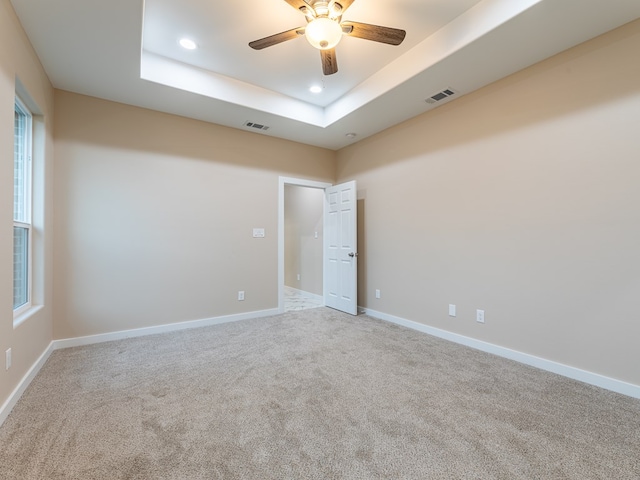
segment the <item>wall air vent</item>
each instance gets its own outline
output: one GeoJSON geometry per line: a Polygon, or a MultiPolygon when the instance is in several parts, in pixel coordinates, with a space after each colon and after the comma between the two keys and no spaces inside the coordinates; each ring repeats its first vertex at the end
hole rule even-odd
{"type": "Polygon", "coordinates": [[[456,95],[457,93],[454,89],[448,88],[431,96],[424,101],[429,104],[434,104],[439,103],[456,95]]]}
{"type": "Polygon", "coordinates": [[[271,127],[262,124],[248,121],[244,123],[244,126],[255,129],[265,131],[269,129],[271,127]]]}

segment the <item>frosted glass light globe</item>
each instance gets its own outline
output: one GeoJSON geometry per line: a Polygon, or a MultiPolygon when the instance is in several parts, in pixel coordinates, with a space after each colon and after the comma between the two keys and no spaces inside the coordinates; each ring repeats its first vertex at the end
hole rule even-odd
{"type": "Polygon", "coordinates": [[[321,50],[325,50],[333,48],[338,44],[342,36],[342,28],[337,22],[328,18],[322,17],[313,20],[306,26],[305,35],[310,44],[316,48],[321,50]]]}

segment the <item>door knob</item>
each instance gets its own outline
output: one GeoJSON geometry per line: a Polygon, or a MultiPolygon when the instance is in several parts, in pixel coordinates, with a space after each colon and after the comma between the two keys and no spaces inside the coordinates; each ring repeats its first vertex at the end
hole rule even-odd
{"type": "Polygon", "coordinates": [[[358,253],[351,252],[347,255],[349,255],[349,257],[357,257],[358,255],[358,253]]]}

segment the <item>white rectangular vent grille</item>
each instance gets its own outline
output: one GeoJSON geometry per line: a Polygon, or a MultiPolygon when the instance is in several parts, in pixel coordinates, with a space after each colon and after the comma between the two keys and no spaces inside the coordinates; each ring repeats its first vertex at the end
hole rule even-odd
{"type": "Polygon", "coordinates": [[[454,89],[448,88],[431,96],[424,101],[429,104],[433,104],[438,103],[453,96],[457,93],[454,89]]]}
{"type": "Polygon", "coordinates": [[[269,129],[270,127],[265,125],[253,122],[248,121],[244,123],[244,126],[251,128],[265,131],[269,129]]]}

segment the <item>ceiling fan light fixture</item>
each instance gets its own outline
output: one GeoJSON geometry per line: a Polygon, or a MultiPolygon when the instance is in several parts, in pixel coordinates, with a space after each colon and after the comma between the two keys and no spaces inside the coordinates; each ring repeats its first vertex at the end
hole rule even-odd
{"type": "Polygon", "coordinates": [[[291,6],[305,15],[308,23],[305,27],[295,28],[250,42],[248,47],[259,50],[304,36],[313,47],[319,50],[322,64],[322,71],[325,76],[332,75],[338,72],[338,64],[336,56],[336,46],[344,35],[390,45],[400,45],[405,39],[406,31],[400,29],[349,21],[342,24],[342,15],[356,0],[284,0],[291,6]]]}
{"type": "Polygon", "coordinates": [[[333,19],[338,19],[342,14],[343,9],[342,5],[336,2],[333,2],[329,8],[329,17],[333,19]]]}
{"type": "Polygon", "coordinates": [[[342,29],[339,23],[326,17],[321,17],[313,20],[306,26],[305,35],[309,43],[316,48],[322,50],[332,49],[338,44],[342,36],[342,29]]]}
{"type": "Polygon", "coordinates": [[[329,2],[322,0],[318,0],[313,3],[313,9],[318,17],[327,17],[329,13],[330,9],[329,6],[329,2]]]}
{"type": "Polygon", "coordinates": [[[316,15],[314,11],[310,8],[306,6],[304,6],[300,8],[300,10],[308,19],[308,21],[311,21],[314,17],[315,19],[316,15]]]}

